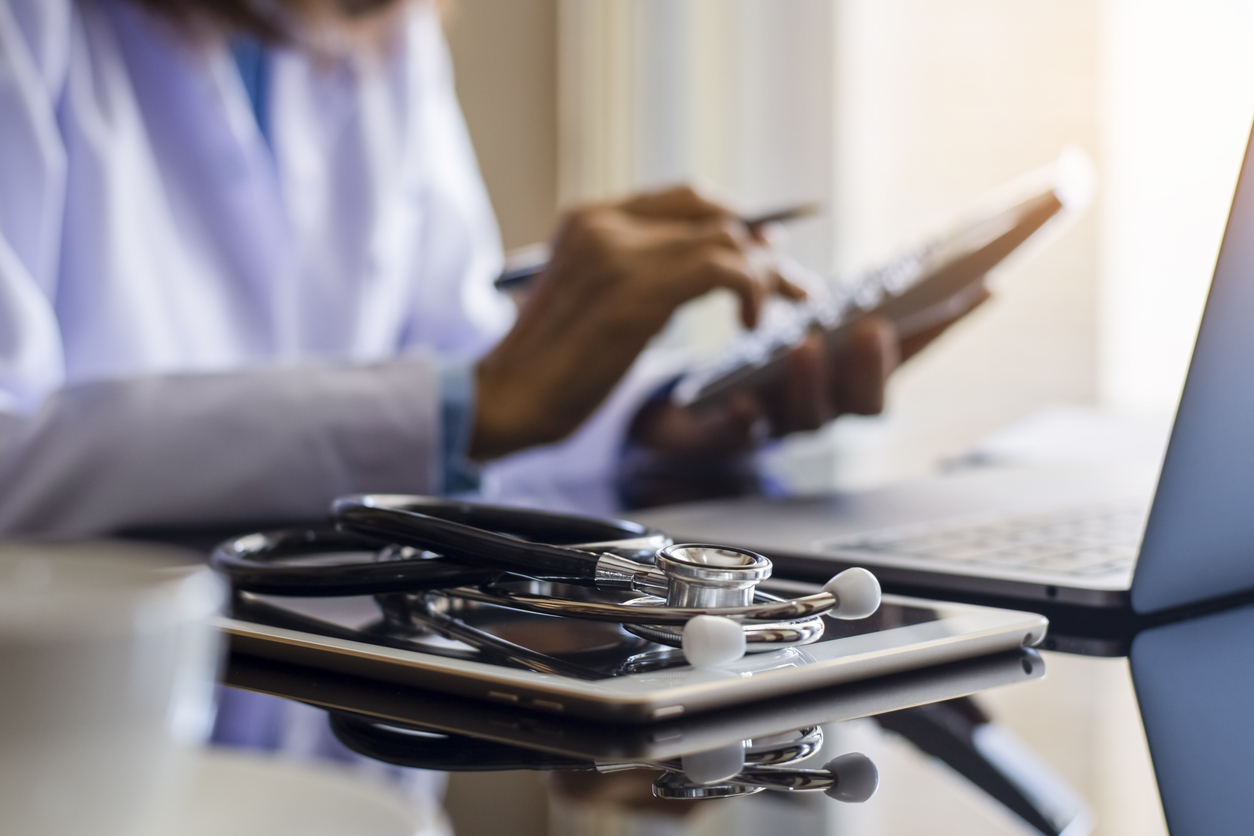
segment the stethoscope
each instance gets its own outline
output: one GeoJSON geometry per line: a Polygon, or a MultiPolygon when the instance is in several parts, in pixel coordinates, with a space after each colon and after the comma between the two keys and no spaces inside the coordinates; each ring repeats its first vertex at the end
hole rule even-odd
{"type": "Polygon", "coordinates": [[[474,602],[527,612],[617,623],[642,639],[683,650],[686,661],[698,667],[728,664],[750,653],[810,644],[823,636],[823,617],[862,619],[878,610],[881,590],[873,574],[861,568],[848,569],[829,580],[820,592],[796,598],[780,598],[757,588],[772,572],[771,560],[752,551],[710,544],[677,544],[660,532],[632,523],[419,496],[375,494],[347,496],[332,504],[332,528],[286,530],[245,535],[220,545],[211,564],[230,579],[235,592],[298,597],[376,595],[388,621],[397,629],[434,629],[454,639],[509,655],[527,652],[457,619],[457,602],[474,602]],[[334,560],[329,555],[346,552],[369,552],[370,560],[334,560]]]}
{"type": "Polygon", "coordinates": [[[869,757],[853,751],[830,760],[820,768],[802,768],[797,765],[821,751],[824,740],[822,727],[813,726],[766,738],[745,740],[713,750],[689,754],[682,757],[651,761],[596,762],[467,736],[386,725],[370,719],[341,712],[331,712],[330,726],[337,739],[349,748],[372,759],[405,767],[447,771],[541,770],[545,771],[592,770],[604,774],[643,769],[662,773],[653,781],[653,796],[673,800],[708,800],[753,794],[764,791],[789,792],[819,791],[840,802],[859,803],[867,801],[878,788],[878,771],[869,757]]]}

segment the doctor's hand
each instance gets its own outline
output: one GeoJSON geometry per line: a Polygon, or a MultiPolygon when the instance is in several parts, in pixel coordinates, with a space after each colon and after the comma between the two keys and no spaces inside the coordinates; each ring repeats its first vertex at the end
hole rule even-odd
{"type": "Polygon", "coordinates": [[[665,455],[700,458],[746,452],[769,437],[780,437],[796,432],[815,430],[843,414],[872,415],[882,412],[888,378],[901,363],[912,357],[962,317],[989,298],[987,291],[973,297],[970,305],[946,321],[901,341],[890,321],[869,315],[855,324],[842,353],[835,357],[826,356],[821,337],[815,333],[792,349],[782,381],[759,395],[746,390],[734,391],[713,405],[696,408],[681,407],[661,399],[647,404],[636,417],[630,431],[631,439],[643,448],[665,455]]]}
{"type": "Polygon", "coordinates": [[[900,362],[902,352],[892,325],[886,320],[868,316],[853,327],[844,351],[838,358],[828,358],[822,348],[822,337],[815,333],[797,345],[787,357],[785,373],[779,383],[762,393],[736,389],[713,404],[692,408],[678,406],[663,398],[647,404],[636,417],[629,434],[636,444],[660,453],[705,456],[746,452],[770,437],[817,429],[842,414],[874,415],[882,411],[887,380],[900,362]]]}
{"type": "Polygon", "coordinates": [[[773,255],[762,238],[750,231],[733,213],[684,186],[642,195],[623,202],[587,205],[566,214],[554,238],[549,265],[533,282],[513,329],[478,363],[476,419],[469,455],[479,460],[490,459],[535,445],[558,441],[573,432],[603,401],[642,350],[681,304],[719,287],[737,294],[743,324],[753,328],[766,298],[775,293],[790,299],[804,298],[804,292],[779,275],[773,255]]]}

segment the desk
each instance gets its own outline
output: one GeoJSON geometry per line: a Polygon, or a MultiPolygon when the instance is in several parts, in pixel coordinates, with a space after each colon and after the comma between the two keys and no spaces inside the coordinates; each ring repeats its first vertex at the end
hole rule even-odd
{"type": "MultiPolygon", "coordinates": [[[[1254,668],[1247,648],[1254,635],[1254,606],[1245,606],[1149,629],[1126,638],[1130,655],[1098,658],[1043,652],[1045,675],[976,694],[976,703],[1080,794],[1095,816],[1095,832],[1107,836],[1151,836],[1165,832],[1168,818],[1175,836],[1245,834],[1254,818],[1254,795],[1246,787],[1254,770],[1254,719],[1248,709],[1248,695],[1254,691],[1254,668]]],[[[826,725],[826,752],[863,752],[877,764],[881,780],[877,794],[864,805],[840,804],[819,794],[789,795],[770,793],[692,805],[652,800],[650,773],[582,778],[574,772],[519,770],[451,773],[447,799],[461,834],[499,833],[840,834],[859,836],[1024,834],[1035,832],[997,801],[878,721],[862,718],[826,725]]],[[[354,696],[340,681],[336,695],[298,671],[264,670],[238,657],[227,671],[229,683],[332,707],[375,713],[379,693],[354,696]]],[[[542,757],[507,765],[554,766],[542,757]]],[[[902,704],[887,700],[881,710],[898,710],[902,704]]]]}

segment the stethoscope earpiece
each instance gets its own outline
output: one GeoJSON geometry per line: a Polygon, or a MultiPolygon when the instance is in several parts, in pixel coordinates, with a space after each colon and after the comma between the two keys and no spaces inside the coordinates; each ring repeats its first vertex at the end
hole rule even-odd
{"type": "Polygon", "coordinates": [[[776,764],[748,763],[744,744],[735,744],[717,749],[684,756],[679,763],[661,764],[669,770],[654,783],[654,796],[675,799],[715,798],[769,790],[795,792],[820,791],[832,799],[846,803],[864,803],[874,795],[878,787],[878,771],[872,760],[862,753],[849,753],[833,759],[820,769],[797,768],[793,764],[813,753],[808,751],[800,758],[783,758],[776,764]]]}
{"type": "Polygon", "coordinates": [[[714,615],[700,615],[692,618],[683,626],[681,644],[685,658],[692,667],[705,668],[726,665],[739,661],[746,653],[747,643],[744,628],[732,619],[714,615]]]}
{"type": "Polygon", "coordinates": [[[735,744],[716,749],[683,756],[680,761],[680,767],[685,777],[696,784],[709,785],[725,782],[739,774],[745,768],[745,749],[742,741],[735,744]]]}
{"type": "Polygon", "coordinates": [[[856,620],[869,617],[877,611],[881,602],[881,589],[877,578],[870,571],[860,567],[854,567],[843,571],[832,578],[822,588],[834,597],[837,603],[827,615],[843,620],[856,620]]]}
{"type": "Polygon", "coordinates": [[[872,797],[878,788],[878,771],[874,763],[866,755],[859,753],[849,753],[833,759],[822,768],[833,775],[835,779],[833,785],[823,790],[825,794],[836,800],[848,803],[864,803],[872,797]]]}

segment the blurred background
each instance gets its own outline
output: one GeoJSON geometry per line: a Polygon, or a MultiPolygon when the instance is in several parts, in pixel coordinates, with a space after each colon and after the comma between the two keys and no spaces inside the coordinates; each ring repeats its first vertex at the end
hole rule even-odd
{"type": "MultiPolygon", "coordinates": [[[[794,488],[860,487],[916,475],[963,453],[987,434],[1053,406],[1169,417],[1180,388],[1254,109],[1254,53],[1245,48],[1254,8],[1236,0],[1200,0],[1186,9],[1165,0],[1059,0],[1041,5],[978,0],[455,0],[447,19],[461,99],[508,248],[545,239],[562,205],[680,181],[694,182],[750,212],[818,199],[825,215],[791,227],[787,249],[823,276],[852,277],[954,221],[978,197],[1017,175],[1050,162],[1068,144],[1084,148],[1099,166],[1099,198],[1080,223],[1031,257],[1010,263],[996,278],[996,298],[897,375],[884,417],[844,420],[814,436],[792,440],[773,456],[773,466],[794,488]]],[[[710,348],[735,331],[729,299],[701,301],[676,319],[664,341],[710,348]]]]}
{"type": "MultiPolygon", "coordinates": [[[[462,103],[508,248],[546,239],[562,205],[680,181],[694,181],[751,213],[811,199],[824,204],[824,216],[792,226],[787,249],[824,276],[851,277],[945,226],[983,193],[1077,145],[1096,161],[1100,179],[1096,203],[1065,235],[997,274],[994,298],[896,376],[883,417],[842,420],[823,432],[790,441],[771,455],[771,467],[797,490],[865,487],[918,475],[971,455],[992,433],[1037,421],[1083,435],[1097,414],[1142,423],[1159,443],[1178,397],[1254,110],[1254,4],[1229,0],[1054,0],[1048,3],[958,0],[455,0],[447,18],[462,103]]],[[[1125,662],[1053,655],[1049,675],[1066,683],[1067,706],[1044,704],[1029,685],[989,695],[985,701],[1094,803],[1103,835],[1165,833],[1125,662]],[[1033,738],[1033,719],[1057,710],[1084,718],[1067,741],[1033,738]]],[[[1019,832],[966,785],[891,741],[858,743],[882,765],[884,802],[859,812],[840,804],[793,832],[905,833],[923,805],[936,811],[934,834],[1019,832]],[[934,797],[893,798],[894,776],[934,771],[934,797]]],[[[729,806],[683,823],[600,814],[588,807],[546,807],[540,777],[530,774],[453,777],[448,804],[461,833],[499,832],[498,804],[511,811],[519,833],[727,833],[729,806]]],[[[713,298],[681,312],[661,341],[708,349],[735,333],[729,300],[713,298]]],[[[851,723],[840,734],[863,734],[851,723]]]]}

